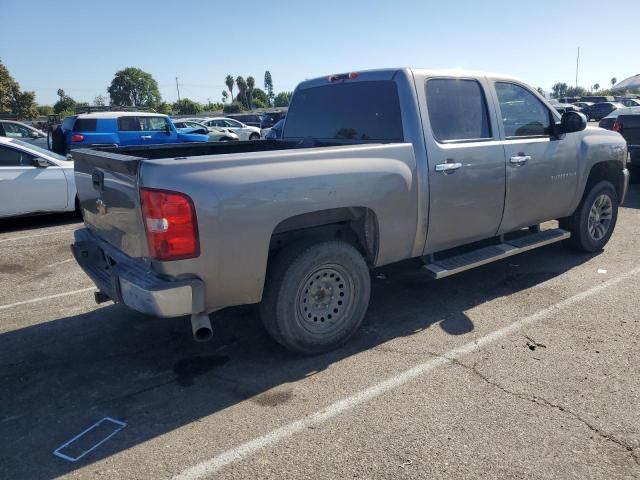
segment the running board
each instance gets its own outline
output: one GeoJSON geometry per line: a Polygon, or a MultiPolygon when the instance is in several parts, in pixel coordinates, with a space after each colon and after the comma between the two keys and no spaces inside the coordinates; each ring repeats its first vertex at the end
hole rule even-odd
{"type": "Polygon", "coordinates": [[[464,271],[521,253],[530,250],[564,240],[570,238],[570,232],[559,228],[557,229],[551,229],[527,235],[514,239],[506,241],[498,245],[483,247],[473,251],[439,260],[435,260],[424,267],[428,274],[435,279],[439,279],[464,271]]]}

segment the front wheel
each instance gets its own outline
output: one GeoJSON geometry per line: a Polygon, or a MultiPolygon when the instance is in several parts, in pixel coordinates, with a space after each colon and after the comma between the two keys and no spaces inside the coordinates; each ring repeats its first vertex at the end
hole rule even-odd
{"type": "Polygon", "coordinates": [[[340,241],[328,241],[319,243],[304,243],[292,246],[280,253],[269,268],[261,309],[261,316],[266,329],[275,340],[292,351],[307,355],[322,353],[344,344],[356,331],[362,322],[368,306],[370,294],[370,279],[368,267],[361,254],[350,244],[340,241]]]}
{"type": "Polygon", "coordinates": [[[614,230],[617,221],[618,211],[618,196],[614,186],[609,181],[600,181],[592,186],[585,195],[574,213],[570,216],[560,220],[560,227],[571,232],[571,237],[566,243],[572,249],[584,252],[594,252],[602,249],[608,242],[614,230]]]}
{"type": "Polygon", "coordinates": [[[256,133],[252,133],[249,138],[250,141],[254,141],[260,139],[260,135],[256,133]]]}

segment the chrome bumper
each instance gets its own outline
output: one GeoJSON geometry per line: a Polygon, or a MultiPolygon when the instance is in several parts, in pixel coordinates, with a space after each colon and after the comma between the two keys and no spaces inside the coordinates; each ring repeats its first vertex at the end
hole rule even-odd
{"type": "Polygon", "coordinates": [[[71,248],[73,255],[78,263],[100,290],[116,303],[123,304],[140,312],[160,317],[174,317],[204,312],[204,285],[201,279],[193,278],[176,280],[162,278],[150,269],[147,263],[140,259],[132,258],[102,240],[86,228],[74,232],[75,241],[71,248]]]}

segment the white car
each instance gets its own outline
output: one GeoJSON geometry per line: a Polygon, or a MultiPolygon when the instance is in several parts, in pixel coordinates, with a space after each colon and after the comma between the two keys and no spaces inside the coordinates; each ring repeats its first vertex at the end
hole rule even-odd
{"type": "Polygon", "coordinates": [[[47,144],[47,136],[45,133],[30,126],[16,121],[6,120],[2,120],[0,123],[0,136],[3,137],[18,139],[31,144],[46,148],[47,144]]]}
{"type": "Polygon", "coordinates": [[[258,140],[261,136],[261,132],[260,128],[246,125],[234,119],[222,117],[218,117],[214,118],[210,118],[199,121],[209,127],[214,127],[223,130],[235,133],[239,136],[240,140],[258,140]]]}
{"type": "Polygon", "coordinates": [[[74,167],[73,162],[58,154],[34,145],[18,140],[4,137],[0,137],[0,218],[49,212],[63,212],[77,210],[77,198],[74,177],[74,167]]]}

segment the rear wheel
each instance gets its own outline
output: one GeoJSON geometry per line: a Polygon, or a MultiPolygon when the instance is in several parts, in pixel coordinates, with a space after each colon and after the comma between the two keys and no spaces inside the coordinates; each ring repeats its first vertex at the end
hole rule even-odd
{"type": "Polygon", "coordinates": [[[618,196],[614,187],[609,181],[600,181],[592,186],[590,190],[586,193],[576,210],[571,216],[560,220],[560,227],[572,232],[571,238],[565,243],[572,249],[584,252],[594,252],[603,248],[609,240],[614,230],[618,213],[618,196]]]}
{"type": "Polygon", "coordinates": [[[342,345],[354,334],[362,322],[368,306],[370,294],[370,278],[368,268],[361,254],[349,244],[339,240],[312,244],[306,243],[293,246],[278,255],[269,269],[263,300],[261,304],[261,316],[266,329],[275,340],[292,351],[307,355],[322,353],[342,345]]]}

